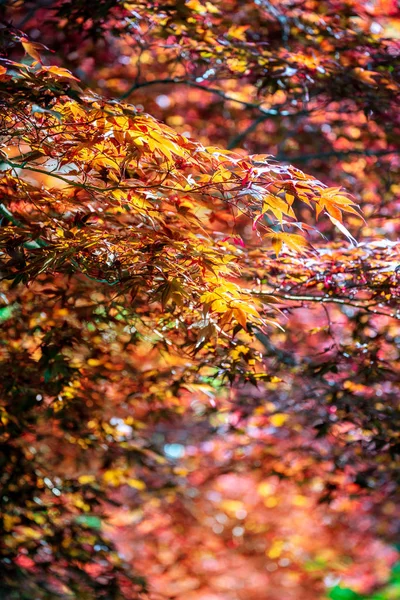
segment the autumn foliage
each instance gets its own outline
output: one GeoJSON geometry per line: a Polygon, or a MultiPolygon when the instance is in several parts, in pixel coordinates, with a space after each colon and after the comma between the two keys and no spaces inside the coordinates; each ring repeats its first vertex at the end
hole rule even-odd
{"type": "Polygon", "coordinates": [[[54,2],[5,2],[0,33],[0,322],[2,326],[0,384],[0,596],[6,600],[100,599],[253,600],[395,600],[400,597],[398,550],[400,383],[399,150],[399,12],[393,1],[268,1],[93,2],[61,0],[54,2]]]}

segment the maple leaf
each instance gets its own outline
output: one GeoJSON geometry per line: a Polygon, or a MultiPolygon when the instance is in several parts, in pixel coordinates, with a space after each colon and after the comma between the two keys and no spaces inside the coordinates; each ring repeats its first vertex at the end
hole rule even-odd
{"type": "Polygon", "coordinates": [[[397,508],[398,400],[399,276],[397,155],[399,74],[396,63],[394,4],[351,2],[351,10],[310,3],[246,2],[80,2],[66,0],[25,9],[25,3],[5,3],[0,74],[1,133],[0,206],[0,320],[5,334],[0,354],[0,433],[3,452],[1,525],[3,557],[0,596],[121,598],[133,600],[146,596],[145,573],[152,593],[172,597],[200,596],[287,597],[291,590],[299,600],[321,597],[321,581],[342,581],[330,591],[332,596],[374,592],[386,576],[392,594],[397,550],[388,545],[397,508]],[[55,65],[42,65],[46,48],[56,48],[55,65]]]}

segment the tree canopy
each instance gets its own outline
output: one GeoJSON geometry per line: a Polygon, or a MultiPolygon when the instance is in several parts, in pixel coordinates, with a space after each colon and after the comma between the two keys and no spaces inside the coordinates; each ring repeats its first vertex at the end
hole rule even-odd
{"type": "Polygon", "coordinates": [[[395,600],[400,594],[398,544],[400,387],[399,102],[400,13],[394,1],[327,0],[139,2],[58,0],[54,2],[8,1],[1,6],[0,53],[0,321],[2,328],[0,355],[0,530],[0,596],[6,600],[100,599],[253,600],[395,600]]]}

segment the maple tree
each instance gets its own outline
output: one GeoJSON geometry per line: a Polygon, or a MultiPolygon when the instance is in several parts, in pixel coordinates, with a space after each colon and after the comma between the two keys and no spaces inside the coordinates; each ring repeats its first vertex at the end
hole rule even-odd
{"type": "Polygon", "coordinates": [[[74,598],[305,599],[396,598],[399,592],[396,512],[398,508],[400,294],[398,196],[399,75],[398,10],[394,2],[325,1],[183,2],[66,1],[5,3],[2,16],[0,69],[1,143],[1,362],[1,595],[6,598],[74,598]]]}

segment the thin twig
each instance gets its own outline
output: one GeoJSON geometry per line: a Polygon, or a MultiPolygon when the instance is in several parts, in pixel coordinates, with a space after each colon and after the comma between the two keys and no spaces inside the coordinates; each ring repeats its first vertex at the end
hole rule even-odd
{"type": "Polygon", "coordinates": [[[308,154],[289,156],[283,153],[278,153],[275,157],[277,161],[294,162],[306,162],[311,160],[328,158],[332,157],[336,157],[340,159],[348,156],[355,155],[371,157],[378,157],[393,154],[400,154],[400,149],[372,150],[351,149],[344,151],[330,151],[312,154],[308,154]]]}
{"type": "MultiPolygon", "coordinates": [[[[233,102],[248,108],[257,110],[266,116],[275,117],[281,114],[280,110],[282,105],[270,109],[266,109],[256,103],[238,99],[228,95],[222,90],[218,88],[207,87],[193,81],[178,79],[180,78],[167,78],[163,79],[157,79],[133,84],[125,93],[121,95],[119,99],[123,100],[127,98],[135,91],[142,88],[155,85],[164,85],[168,84],[185,85],[210,93],[217,95],[226,101],[233,102]]],[[[308,114],[309,111],[300,111],[300,113],[296,113],[296,117],[299,114],[308,114]]],[[[291,116],[290,113],[285,112],[282,116],[291,116]]]]}
{"type": "Polygon", "coordinates": [[[334,303],[354,307],[371,313],[388,317],[399,318],[395,313],[388,313],[371,308],[371,305],[354,302],[346,298],[340,298],[333,296],[317,296],[309,295],[285,294],[281,294],[273,292],[270,293],[254,291],[251,293],[261,298],[263,295],[270,296],[284,300],[287,300],[303,302],[332,303],[334,303]]]}
{"type": "Polygon", "coordinates": [[[267,115],[262,114],[256,119],[243,131],[233,138],[228,144],[227,149],[231,150],[236,147],[251,133],[263,122],[268,118],[267,115]]]}

